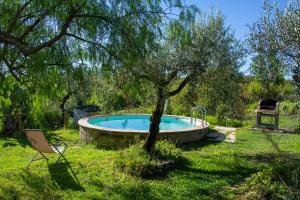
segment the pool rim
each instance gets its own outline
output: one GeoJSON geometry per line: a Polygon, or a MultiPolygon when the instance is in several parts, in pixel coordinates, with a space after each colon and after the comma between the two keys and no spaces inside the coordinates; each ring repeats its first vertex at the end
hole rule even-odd
{"type": "MultiPolygon", "coordinates": [[[[138,133],[145,134],[149,133],[149,130],[145,130],[119,129],[108,128],[95,125],[92,124],[87,121],[91,119],[99,117],[104,117],[120,115],[127,116],[137,116],[135,115],[142,116],[151,116],[151,114],[140,114],[134,113],[132,114],[117,114],[101,115],[97,115],[83,118],[78,121],[79,126],[91,129],[98,130],[106,131],[112,133],[129,133],[127,134],[134,133],[138,133]]],[[[189,133],[191,132],[203,130],[208,128],[210,124],[206,121],[198,118],[194,118],[192,119],[196,119],[196,126],[193,128],[184,128],[176,130],[160,130],[160,134],[175,133],[189,133]],[[204,122],[204,125],[202,125],[202,122],[204,122]]],[[[176,115],[164,115],[162,116],[181,118],[189,120],[191,120],[191,117],[182,116],[176,115]]]]}

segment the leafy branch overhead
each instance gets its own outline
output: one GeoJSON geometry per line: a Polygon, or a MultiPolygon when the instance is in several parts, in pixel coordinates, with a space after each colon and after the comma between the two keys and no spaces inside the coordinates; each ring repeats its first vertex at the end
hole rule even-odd
{"type": "Polygon", "coordinates": [[[165,17],[170,19],[172,15],[171,8],[180,6],[180,4],[171,2],[167,8],[161,8],[160,1],[151,1],[140,3],[129,3],[126,1],[67,1],[63,0],[43,1],[34,1],[30,0],[23,2],[12,2],[2,0],[0,11],[1,16],[0,23],[0,73],[11,73],[16,79],[20,80],[28,74],[26,68],[31,68],[27,63],[34,62],[44,69],[55,59],[57,64],[64,64],[67,60],[61,56],[71,56],[75,59],[69,59],[68,63],[72,64],[76,60],[93,60],[104,64],[115,59],[120,60],[126,58],[126,50],[131,49],[132,53],[138,53],[145,45],[153,40],[152,32],[160,29],[157,25],[165,17]],[[32,57],[43,57],[43,61],[39,63],[32,57]],[[46,55],[51,53],[51,57],[46,55]]]}

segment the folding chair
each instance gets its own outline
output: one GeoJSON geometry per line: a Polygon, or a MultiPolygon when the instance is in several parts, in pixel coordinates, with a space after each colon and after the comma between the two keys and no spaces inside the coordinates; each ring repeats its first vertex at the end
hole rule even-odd
{"type": "Polygon", "coordinates": [[[43,154],[46,153],[55,153],[59,154],[59,156],[55,163],[55,164],[62,158],[67,161],[63,154],[68,146],[67,145],[65,142],[61,141],[56,141],[56,143],[54,144],[50,143],[45,137],[42,131],[38,129],[25,129],[25,131],[27,138],[31,144],[34,149],[38,151],[26,166],[26,169],[29,169],[29,165],[34,161],[44,159],[48,162],[49,159],[43,154]],[[40,159],[39,157],[38,159],[38,155],[41,155],[40,159]]]}

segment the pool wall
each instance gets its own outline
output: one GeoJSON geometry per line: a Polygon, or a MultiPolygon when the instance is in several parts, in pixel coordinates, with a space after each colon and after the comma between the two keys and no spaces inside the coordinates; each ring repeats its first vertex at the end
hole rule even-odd
{"type": "MultiPolygon", "coordinates": [[[[81,140],[87,143],[95,143],[101,145],[106,142],[118,144],[122,146],[135,143],[146,138],[148,134],[148,131],[138,130],[125,130],[105,128],[94,125],[89,123],[88,120],[92,118],[110,116],[108,115],[100,115],[96,116],[80,119],[78,123],[80,128],[80,136],[81,140]]],[[[176,143],[177,144],[181,144],[199,141],[205,137],[208,132],[208,128],[209,124],[201,119],[196,119],[196,126],[193,128],[182,129],[176,130],[161,130],[158,139],[166,139],[176,143]]],[[[190,117],[177,116],[171,115],[164,115],[174,117],[191,120],[190,117]]],[[[143,115],[141,114],[126,114],[126,116],[135,115],[143,115]]],[[[151,115],[143,114],[146,116],[150,116],[151,115]]]]}

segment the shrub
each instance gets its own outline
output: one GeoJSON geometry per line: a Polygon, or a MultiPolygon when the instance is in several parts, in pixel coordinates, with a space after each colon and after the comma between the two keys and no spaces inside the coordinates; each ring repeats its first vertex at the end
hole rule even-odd
{"type": "Polygon", "coordinates": [[[181,158],[181,150],[173,144],[166,141],[158,141],[156,145],[154,157],[150,157],[144,149],[141,143],[133,145],[126,149],[120,151],[113,161],[114,166],[115,170],[123,172],[130,175],[137,176],[145,178],[147,177],[158,176],[164,175],[164,170],[166,166],[166,161],[170,161],[171,164],[177,163],[181,158]]]}
{"type": "Polygon", "coordinates": [[[284,102],[280,102],[280,106],[281,110],[282,111],[284,115],[295,115],[299,113],[300,113],[300,104],[299,102],[283,101],[284,102]]]}
{"type": "Polygon", "coordinates": [[[116,157],[114,161],[114,165],[115,169],[116,169],[131,175],[144,177],[144,176],[148,175],[148,171],[150,171],[159,165],[158,161],[154,159],[151,159],[150,157],[144,149],[141,144],[131,145],[130,147],[119,152],[118,156],[116,157]]]}
{"type": "Polygon", "coordinates": [[[225,118],[227,115],[229,110],[227,106],[224,104],[219,104],[218,106],[217,104],[216,111],[216,115],[218,124],[224,124],[225,122],[225,118]]]}
{"type": "Polygon", "coordinates": [[[210,125],[218,125],[232,127],[242,127],[243,125],[243,124],[242,120],[237,119],[233,119],[225,118],[222,120],[218,121],[218,118],[215,116],[209,115],[208,114],[205,118],[206,121],[210,123],[210,125]]]}
{"type": "Polygon", "coordinates": [[[225,125],[229,127],[242,127],[243,126],[243,122],[241,120],[235,119],[228,119],[227,118],[226,123],[225,125]]]}
{"type": "Polygon", "coordinates": [[[293,199],[300,199],[300,167],[299,162],[293,161],[291,161],[287,159],[279,159],[276,163],[272,169],[272,177],[274,181],[279,182],[285,186],[286,193],[285,196],[289,197],[293,197],[293,199]]]}
{"type": "Polygon", "coordinates": [[[161,140],[163,141],[158,141],[155,147],[155,156],[157,159],[164,160],[169,160],[178,161],[181,157],[182,153],[181,149],[177,148],[175,144],[167,141],[165,140],[161,140]]]}
{"type": "Polygon", "coordinates": [[[61,127],[61,112],[58,110],[52,110],[54,111],[45,112],[44,114],[45,122],[44,126],[47,127],[47,128],[52,130],[57,129],[60,127],[61,127]]]}
{"type": "Polygon", "coordinates": [[[211,125],[215,125],[218,124],[218,121],[216,117],[212,115],[207,115],[205,118],[205,120],[211,124],[211,125]]]}
{"type": "Polygon", "coordinates": [[[281,197],[284,190],[284,189],[281,185],[277,183],[272,181],[272,176],[270,168],[265,170],[254,174],[251,177],[246,180],[246,184],[244,186],[247,191],[245,194],[243,199],[255,200],[258,199],[264,200],[265,199],[279,199],[280,195],[281,197]]]}
{"type": "Polygon", "coordinates": [[[300,199],[300,170],[299,163],[289,161],[285,160],[277,160],[272,166],[272,167],[252,175],[251,177],[247,179],[243,188],[245,192],[243,199],[287,199],[300,199]]]}

